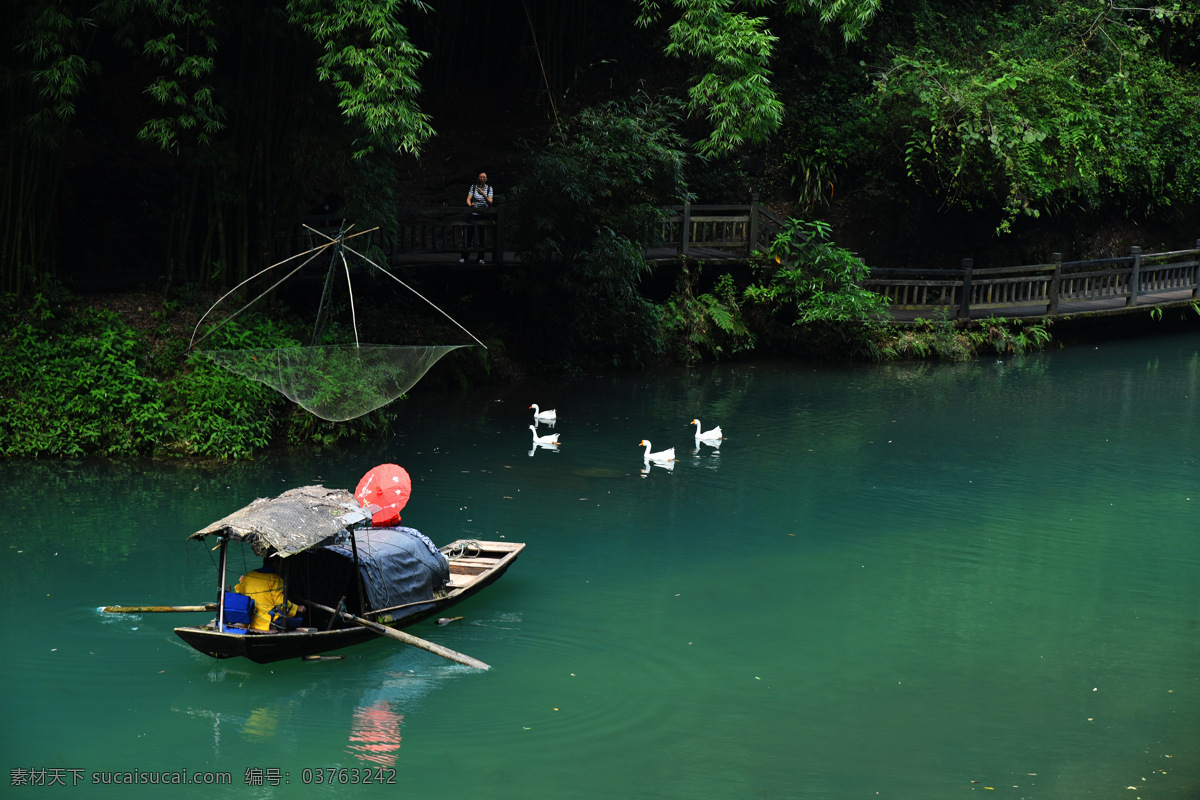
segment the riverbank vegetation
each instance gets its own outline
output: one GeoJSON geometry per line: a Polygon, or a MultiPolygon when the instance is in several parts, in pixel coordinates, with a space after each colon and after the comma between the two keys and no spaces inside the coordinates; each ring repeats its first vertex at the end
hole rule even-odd
{"type": "MultiPolygon", "coordinates": [[[[264,385],[221,368],[202,353],[190,349],[192,326],[208,309],[211,296],[182,290],[173,301],[145,293],[86,299],[59,291],[18,302],[10,295],[0,309],[0,387],[0,457],[133,457],[246,458],[280,445],[330,446],[342,440],[359,440],[388,433],[399,409],[389,405],[348,422],[322,421],[264,385]]],[[[738,290],[729,274],[718,279],[712,292],[694,293],[686,264],[677,290],[665,304],[640,303],[636,310],[598,305],[591,312],[602,331],[628,326],[646,337],[643,350],[657,354],[653,363],[686,363],[767,353],[804,357],[852,352],[874,360],[921,359],[966,360],[981,352],[1017,353],[1042,347],[1050,339],[1044,327],[993,320],[970,330],[946,321],[900,330],[862,312],[878,308],[878,302],[844,279],[862,264],[833,248],[833,264],[817,268],[764,258],[758,282],[738,290]]],[[[296,347],[306,340],[308,329],[286,307],[275,305],[225,323],[211,335],[210,347],[296,347]]],[[[519,372],[501,347],[478,355],[459,350],[446,357],[425,381],[443,387],[481,385],[519,372]]],[[[828,248],[827,244],[812,243],[801,249],[828,248]]],[[[612,367],[592,360],[591,368],[612,367]]]]}

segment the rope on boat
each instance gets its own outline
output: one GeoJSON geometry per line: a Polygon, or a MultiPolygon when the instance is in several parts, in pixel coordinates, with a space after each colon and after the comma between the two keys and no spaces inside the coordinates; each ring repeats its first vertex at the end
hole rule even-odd
{"type": "Polygon", "coordinates": [[[457,543],[448,549],[446,554],[448,558],[471,558],[478,557],[483,551],[482,545],[476,540],[469,540],[459,543],[457,543]]]}

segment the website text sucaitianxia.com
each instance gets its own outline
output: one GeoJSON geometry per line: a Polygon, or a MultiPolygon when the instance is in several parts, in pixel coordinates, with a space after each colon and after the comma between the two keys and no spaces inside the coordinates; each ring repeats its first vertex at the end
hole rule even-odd
{"type": "MultiPolygon", "coordinates": [[[[234,773],[227,771],[195,770],[92,770],[75,767],[20,767],[10,769],[10,786],[30,788],[57,786],[101,785],[234,785],[234,773]]],[[[277,786],[295,783],[306,785],[395,784],[397,779],[396,769],[384,768],[308,767],[298,770],[267,767],[247,767],[241,775],[242,783],[249,786],[277,786]]]]}

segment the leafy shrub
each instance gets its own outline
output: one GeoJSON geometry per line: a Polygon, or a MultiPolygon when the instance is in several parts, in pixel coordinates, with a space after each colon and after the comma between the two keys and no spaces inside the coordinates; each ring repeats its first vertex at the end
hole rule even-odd
{"type": "Polygon", "coordinates": [[[142,374],[138,364],[146,349],[137,334],[114,313],[89,309],[60,322],[35,298],[33,321],[14,325],[0,348],[0,425],[0,456],[128,456],[149,454],[166,430],[168,421],[160,382],[142,374]]]}
{"type": "Polygon", "coordinates": [[[739,295],[731,275],[725,274],[718,279],[712,293],[694,294],[692,274],[686,259],[682,259],[680,278],[675,292],[660,311],[662,327],[672,355],[678,360],[688,364],[700,362],[706,355],[714,359],[752,349],[756,337],[748,328],[741,314],[739,295]]]}
{"type": "Polygon", "coordinates": [[[603,354],[615,365],[639,365],[657,356],[653,307],[641,294],[638,286],[650,269],[642,254],[645,247],[658,236],[666,205],[686,198],[683,141],[673,127],[680,113],[678,103],[652,100],[643,96],[623,103],[610,103],[582,110],[548,146],[531,151],[529,169],[512,194],[511,222],[523,265],[506,278],[506,287],[528,343],[527,349],[542,359],[545,369],[575,369],[603,354]]]}
{"type": "Polygon", "coordinates": [[[839,353],[876,359],[881,356],[878,344],[887,312],[886,298],[861,287],[869,272],[867,265],[852,252],[837,246],[830,239],[831,226],[826,222],[793,220],[773,240],[770,251],[771,260],[759,268],[763,281],[749,285],[745,291],[746,299],[766,309],[768,313],[798,329],[804,347],[813,354],[824,356],[839,353]]]}
{"type": "MultiPolygon", "coordinates": [[[[272,443],[281,416],[289,411],[282,396],[266,385],[226,370],[201,353],[194,353],[189,359],[189,365],[171,385],[172,435],[176,442],[173,449],[187,454],[236,458],[249,456],[272,443]]],[[[214,349],[266,348],[295,346],[299,344],[277,323],[258,317],[250,317],[245,323],[230,322],[210,336],[207,344],[214,349]]]]}
{"type": "Polygon", "coordinates": [[[1194,10],[1180,7],[1099,6],[1074,0],[1055,2],[1030,1],[985,9],[967,4],[953,13],[917,16],[918,44],[894,48],[892,62],[877,84],[881,106],[897,128],[906,130],[904,159],[909,179],[937,193],[948,205],[995,214],[998,233],[1009,232],[1017,218],[1108,207],[1133,216],[1163,214],[1196,201],[1200,179],[1200,87],[1194,69],[1172,62],[1171,51],[1183,41],[1194,40],[1194,10]]]}
{"type": "Polygon", "coordinates": [[[932,359],[961,362],[969,360],[986,349],[1000,355],[1018,355],[1031,351],[1044,349],[1051,339],[1046,322],[1031,324],[1018,320],[1009,321],[1003,318],[991,318],[981,321],[978,327],[958,327],[953,320],[946,319],[935,321],[917,319],[913,327],[893,329],[893,334],[880,348],[887,359],[932,359]]]}

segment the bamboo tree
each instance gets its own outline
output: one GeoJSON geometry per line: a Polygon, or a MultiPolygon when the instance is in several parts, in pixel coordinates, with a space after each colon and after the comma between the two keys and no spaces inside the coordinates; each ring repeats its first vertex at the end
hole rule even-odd
{"type": "Polygon", "coordinates": [[[77,53],[91,20],[75,14],[66,4],[43,0],[25,7],[25,16],[5,26],[5,44],[11,60],[1,68],[0,83],[4,92],[4,133],[7,142],[3,188],[0,192],[0,283],[5,291],[21,295],[55,271],[53,235],[57,220],[57,190],[61,173],[61,151],[71,133],[76,101],[86,75],[95,68],[77,53]]]}
{"type": "MultiPolygon", "coordinates": [[[[704,117],[711,127],[710,134],[695,145],[704,156],[727,156],[746,145],[762,143],[782,125],[783,106],[772,86],[770,64],[778,38],[771,33],[768,16],[754,16],[730,0],[671,0],[677,16],[669,26],[669,41],[664,50],[668,56],[691,60],[697,72],[688,91],[688,112],[704,117]]],[[[858,40],[879,9],[879,0],[785,0],[778,14],[816,14],[822,25],[839,27],[846,41],[858,40]]],[[[635,23],[648,28],[660,22],[666,0],[639,0],[641,9],[635,23]]],[[[752,0],[744,6],[765,11],[775,5],[767,0],[752,0]]]]}

